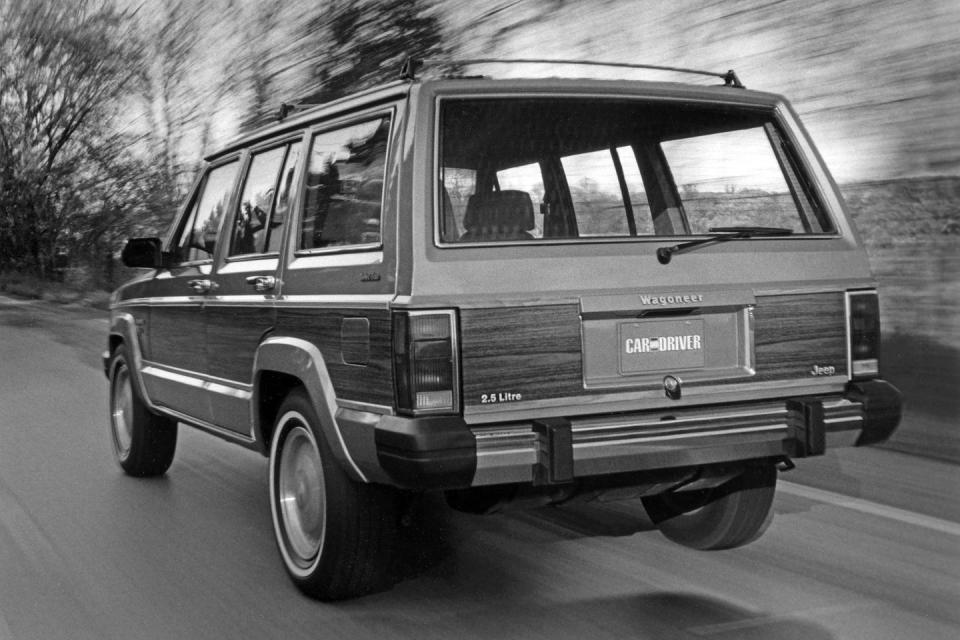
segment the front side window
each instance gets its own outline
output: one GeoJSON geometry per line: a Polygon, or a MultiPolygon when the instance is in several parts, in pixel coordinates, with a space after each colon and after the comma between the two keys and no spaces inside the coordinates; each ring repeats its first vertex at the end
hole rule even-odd
{"type": "Polygon", "coordinates": [[[440,102],[439,186],[440,240],[445,243],[618,239],[711,233],[711,229],[740,226],[784,227],[797,235],[831,233],[834,227],[819,204],[772,109],[659,101],[570,98],[537,98],[447,99],[440,102]]]}
{"type": "Polygon", "coordinates": [[[381,205],[390,119],[384,117],[319,134],[313,136],[308,157],[305,194],[298,249],[305,250],[379,244],[381,239],[380,232],[381,205]]]}
{"type": "Polygon", "coordinates": [[[239,165],[239,161],[233,161],[209,170],[191,207],[177,238],[173,241],[173,262],[178,263],[194,262],[212,260],[217,244],[217,240],[220,223],[229,204],[239,165]]]}

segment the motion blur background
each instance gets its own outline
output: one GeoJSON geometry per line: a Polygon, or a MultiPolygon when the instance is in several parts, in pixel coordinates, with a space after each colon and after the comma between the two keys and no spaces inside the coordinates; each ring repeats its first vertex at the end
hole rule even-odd
{"type": "MultiPolygon", "coordinates": [[[[108,290],[129,274],[115,260],[126,237],[163,234],[202,163],[203,155],[241,132],[269,121],[282,103],[321,102],[365,86],[395,79],[405,56],[587,59],[736,71],[747,87],[786,94],[793,102],[841,186],[881,284],[886,375],[906,392],[908,418],[890,446],[956,461],[960,459],[960,435],[934,425],[952,422],[960,413],[960,116],[960,4],[953,0],[488,0],[155,0],[0,0],[0,291],[104,305],[108,290]]],[[[540,75],[678,79],[670,74],[554,65],[495,66],[481,69],[501,76],[540,75]]]]}

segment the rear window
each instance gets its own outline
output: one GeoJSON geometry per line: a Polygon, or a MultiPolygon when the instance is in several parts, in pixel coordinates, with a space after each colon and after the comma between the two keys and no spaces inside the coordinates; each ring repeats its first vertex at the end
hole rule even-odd
{"type": "Polygon", "coordinates": [[[439,186],[440,238],[443,243],[533,242],[617,239],[702,234],[719,227],[756,226],[790,229],[794,235],[833,233],[834,227],[818,202],[791,145],[770,109],[694,105],[675,102],[565,98],[501,99],[445,99],[440,104],[439,186]]]}

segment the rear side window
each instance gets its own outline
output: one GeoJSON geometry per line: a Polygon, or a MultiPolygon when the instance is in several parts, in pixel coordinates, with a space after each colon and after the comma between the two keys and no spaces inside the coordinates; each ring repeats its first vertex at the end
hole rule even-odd
{"type": "Polygon", "coordinates": [[[239,162],[234,161],[210,169],[206,175],[177,238],[173,242],[174,262],[178,263],[211,260],[216,249],[220,223],[229,205],[233,187],[237,174],[239,162]]]}
{"type": "Polygon", "coordinates": [[[833,233],[834,226],[822,209],[772,108],[619,99],[519,98],[447,99],[440,102],[438,224],[441,243],[620,239],[701,234],[718,227],[760,226],[792,229],[795,235],[833,233]]]}
{"type": "Polygon", "coordinates": [[[308,159],[305,196],[299,236],[298,250],[306,250],[380,244],[381,238],[381,206],[390,117],[380,118],[317,134],[312,139],[308,159]]]}

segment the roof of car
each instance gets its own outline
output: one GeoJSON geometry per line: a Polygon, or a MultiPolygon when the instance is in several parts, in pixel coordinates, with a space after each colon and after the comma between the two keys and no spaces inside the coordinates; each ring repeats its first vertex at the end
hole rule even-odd
{"type": "MultiPolygon", "coordinates": [[[[670,98],[683,100],[766,106],[774,105],[785,99],[780,95],[747,89],[729,84],[714,85],[622,79],[605,79],[558,77],[544,78],[502,78],[494,79],[484,76],[427,76],[410,80],[399,80],[362,90],[332,101],[316,105],[296,105],[291,116],[283,112],[276,122],[239,136],[205,158],[209,161],[290,131],[301,129],[321,116],[329,117],[385,102],[401,99],[412,91],[425,91],[438,94],[487,94],[527,92],[536,95],[564,94],[619,95],[643,96],[663,99],[670,98]]],[[[284,109],[292,109],[284,104],[284,109]]]]}

